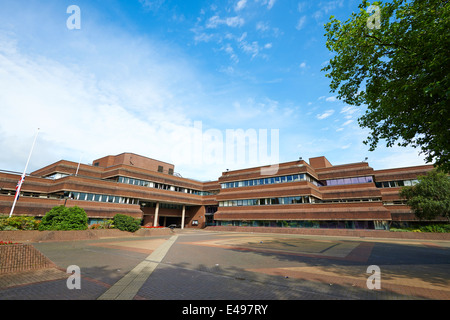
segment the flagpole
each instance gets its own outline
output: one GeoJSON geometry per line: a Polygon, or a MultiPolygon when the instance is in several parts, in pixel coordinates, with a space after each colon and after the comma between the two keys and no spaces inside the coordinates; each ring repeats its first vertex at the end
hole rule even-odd
{"type": "Polygon", "coordinates": [[[9,216],[10,217],[12,216],[17,200],[20,194],[21,187],[23,183],[26,173],[27,168],[31,157],[32,152],[34,148],[35,143],[39,132],[39,127],[38,130],[35,136],[29,155],[25,168],[21,177],[18,184],[14,200],[9,216]]]}

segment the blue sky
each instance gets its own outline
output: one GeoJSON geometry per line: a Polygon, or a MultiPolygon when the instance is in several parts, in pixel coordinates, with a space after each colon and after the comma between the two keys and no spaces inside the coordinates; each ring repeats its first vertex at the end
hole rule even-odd
{"type": "Polygon", "coordinates": [[[362,142],[369,133],[358,126],[357,118],[364,113],[364,108],[345,105],[330,92],[329,81],[321,70],[332,56],[325,46],[324,25],[332,14],[345,21],[357,7],[360,1],[346,0],[316,1],[251,0],[215,1],[180,1],[158,0],[97,1],[67,0],[23,1],[1,0],[0,5],[0,106],[2,113],[0,120],[0,170],[23,171],[36,130],[40,128],[28,172],[61,159],[90,163],[103,155],[132,152],[171,163],[182,176],[202,180],[215,180],[225,170],[324,156],[334,165],[363,161],[367,156],[370,165],[376,169],[424,164],[423,157],[413,148],[385,148],[382,142],[376,152],[370,152],[362,142]],[[253,138],[245,148],[246,158],[238,159],[238,149],[233,153],[228,149],[227,132],[238,133],[240,129],[253,138]],[[69,29],[67,23],[75,13],[66,9],[75,4],[80,10],[80,29],[69,29]],[[267,152],[259,151],[265,145],[267,152]]]}

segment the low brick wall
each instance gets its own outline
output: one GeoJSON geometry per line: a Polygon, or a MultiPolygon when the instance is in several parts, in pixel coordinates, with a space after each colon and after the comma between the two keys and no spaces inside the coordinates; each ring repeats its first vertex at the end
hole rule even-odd
{"type": "Polygon", "coordinates": [[[133,237],[138,236],[149,236],[166,235],[174,233],[170,229],[166,228],[156,229],[140,229],[134,233],[123,231],[116,229],[97,229],[62,231],[36,231],[32,230],[10,231],[0,231],[0,241],[29,242],[58,241],[94,240],[96,239],[107,238],[133,237]]]}
{"type": "Polygon", "coordinates": [[[263,233],[297,234],[310,235],[338,236],[384,238],[397,239],[412,239],[435,240],[450,240],[450,233],[435,233],[413,232],[396,232],[384,230],[358,230],[340,229],[292,228],[262,227],[246,227],[224,226],[209,226],[204,230],[213,231],[246,232],[263,233]]]}
{"type": "Polygon", "coordinates": [[[0,245],[0,274],[20,271],[33,270],[51,267],[54,267],[54,264],[46,257],[30,244],[18,243],[20,244],[16,244],[0,245]]]}

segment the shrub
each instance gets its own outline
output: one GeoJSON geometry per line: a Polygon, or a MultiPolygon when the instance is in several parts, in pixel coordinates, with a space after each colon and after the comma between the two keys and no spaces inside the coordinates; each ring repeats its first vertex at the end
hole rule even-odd
{"type": "Polygon", "coordinates": [[[446,224],[448,225],[429,225],[421,227],[420,230],[423,232],[428,232],[441,233],[445,233],[450,232],[450,225],[446,224]]]}
{"type": "Polygon", "coordinates": [[[88,218],[86,212],[81,208],[76,206],[68,208],[64,206],[56,206],[46,213],[39,225],[39,230],[86,230],[88,218]]]}
{"type": "Polygon", "coordinates": [[[10,217],[6,215],[2,215],[1,217],[0,215],[0,230],[37,230],[40,221],[35,219],[34,217],[28,216],[14,216],[10,217]]]}
{"type": "Polygon", "coordinates": [[[114,217],[113,221],[115,228],[116,228],[123,231],[134,232],[140,229],[141,220],[133,218],[133,217],[121,214],[116,214],[114,217]]]}
{"type": "Polygon", "coordinates": [[[38,222],[34,217],[20,216],[13,216],[7,219],[7,224],[11,227],[16,228],[19,230],[36,230],[38,226],[38,222]]]}

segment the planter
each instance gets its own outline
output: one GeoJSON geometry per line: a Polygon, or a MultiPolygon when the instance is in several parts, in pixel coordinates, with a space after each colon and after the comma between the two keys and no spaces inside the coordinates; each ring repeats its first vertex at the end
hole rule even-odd
{"type": "Polygon", "coordinates": [[[54,263],[46,257],[30,244],[18,243],[20,244],[14,244],[0,245],[0,274],[22,271],[33,270],[45,268],[54,267],[54,263]]]}

